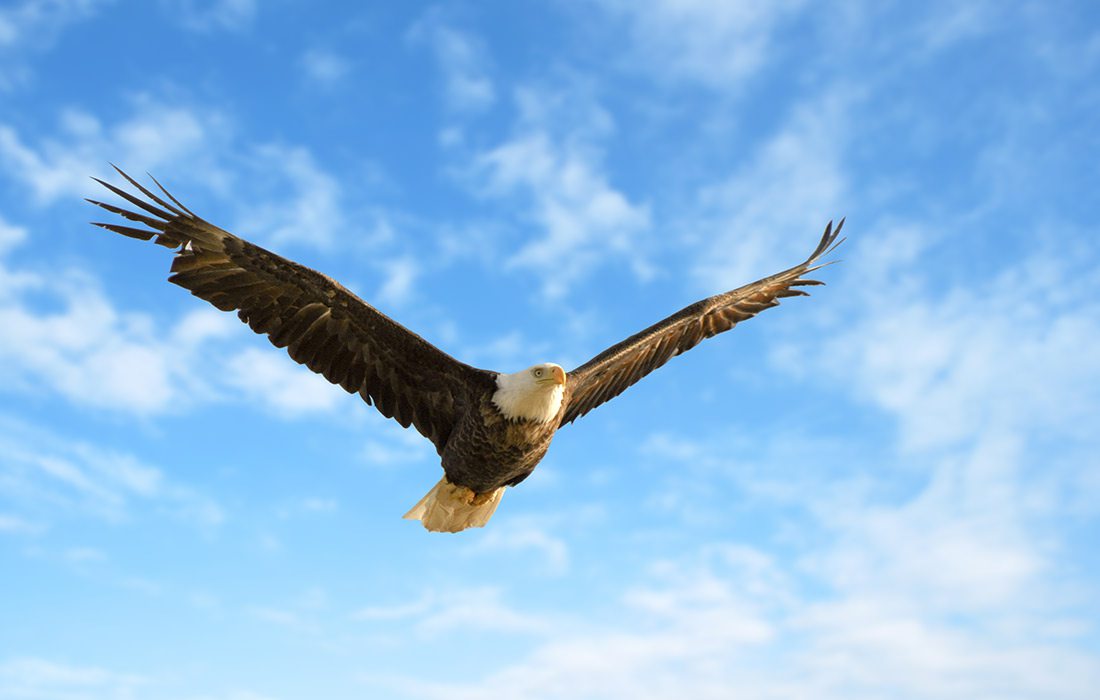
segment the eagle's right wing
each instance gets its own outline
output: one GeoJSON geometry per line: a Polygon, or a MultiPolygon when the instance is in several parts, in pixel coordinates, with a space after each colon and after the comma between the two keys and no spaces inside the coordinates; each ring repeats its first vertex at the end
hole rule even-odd
{"type": "Polygon", "coordinates": [[[405,427],[412,425],[441,451],[470,392],[493,388],[493,374],[461,363],[388,317],[324,275],[268,251],[198,218],[156,182],[169,201],[161,198],[116,168],[147,200],[100,180],[95,180],[146,213],[141,213],[94,200],[87,200],[108,211],[149,227],[145,229],[110,223],[94,224],[127,236],[155,242],[176,250],[169,280],[224,311],[234,310],[256,333],[265,334],[274,345],[287,348],[290,357],[348,391],[356,394],[405,427]]]}
{"type": "Polygon", "coordinates": [[[819,260],[842,242],[837,240],[844,222],[843,218],[835,228],[830,221],[816,249],[805,261],[791,268],[728,292],[707,298],[691,305],[606,350],[568,374],[566,393],[568,402],[561,425],[573,421],[614,397],[675,356],[692,348],[705,339],[726,331],[763,310],[778,305],[780,298],[807,294],[796,287],[823,284],[803,276],[820,268],[819,260]]]}

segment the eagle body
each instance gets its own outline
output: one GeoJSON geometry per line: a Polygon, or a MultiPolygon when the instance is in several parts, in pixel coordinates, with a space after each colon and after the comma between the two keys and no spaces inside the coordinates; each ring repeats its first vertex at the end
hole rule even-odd
{"type": "Polygon", "coordinates": [[[791,296],[807,295],[800,287],[822,284],[804,276],[823,266],[817,261],[836,247],[843,222],[828,225],[816,249],[804,262],[768,277],[690,305],[604,351],[568,373],[558,365],[545,362],[514,373],[490,371],[462,363],[368,304],[327,276],[268,251],[198,217],[153,179],[162,197],[115,168],[144,198],[95,177],[96,181],[138,209],[133,210],[94,200],[90,203],[145,227],[95,221],[96,226],[133,238],[151,240],[174,251],[169,280],[224,311],[236,311],[240,319],[289,354],[292,359],[363,400],[404,427],[412,427],[435,445],[445,476],[405,515],[432,531],[454,532],[486,524],[498,505],[505,488],[521,483],[544,457],[557,430],[613,398],[670,359],[791,296]]]}
{"type": "Polygon", "coordinates": [[[442,466],[449,481],[469,488],[477,493],[484,493],[505,486],[513,486],[523,481],[543,458],[560,423],[561,408],[550,419],[543,421],[521,417],[509,417],[493,402],[491,394],[482,396],[475,407],[462,413],[449,440],[441,455],[442,466]]]}

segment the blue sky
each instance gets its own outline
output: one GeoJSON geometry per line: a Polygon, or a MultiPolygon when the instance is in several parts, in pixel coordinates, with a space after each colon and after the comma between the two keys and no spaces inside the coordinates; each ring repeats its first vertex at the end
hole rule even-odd
{"type": "Polygon", "coordinates": [[[200,700],[566,698],[1088,698],[1100,687],[1100,463],[1100,231],[1097,227],[1100,172],[1100,13],[1094,3],[707,2],[703,0],[389,3],[228,0],[6,0],[0,10],[0,697],[16,700],[200,700]],[[97,215],[81,198],[103,195],[87,176],[113,177],[107,162],[158,176],[185,204],[213,222],[331,275],[458,358],[504,372],[551,360],[570,368],[679,307],[801,261],[829,219],[848,216],[841,263],[820,273],[830,283],[693,350],[562,432],[534,476],[508,494],[487,529],[439,536],[399,518],[441,475],[429,443],[305,371],[238,322],[166,283],[167,252],[87,226],[97,215]]]}

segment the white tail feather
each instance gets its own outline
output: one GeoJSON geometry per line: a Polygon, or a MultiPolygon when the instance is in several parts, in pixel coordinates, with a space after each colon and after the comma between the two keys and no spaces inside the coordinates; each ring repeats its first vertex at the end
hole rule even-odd
{"type": "Polygon", "coordinates": [[[495,511],[502,497],[505,486],[485,494],[477,494],[467,487],[452,484],[444,477],[411,509],[403,516],[405,519],[420,520],[427,530],[435,532],[457,532],[473,527],[483,527],[489,520],[495,511]]]}

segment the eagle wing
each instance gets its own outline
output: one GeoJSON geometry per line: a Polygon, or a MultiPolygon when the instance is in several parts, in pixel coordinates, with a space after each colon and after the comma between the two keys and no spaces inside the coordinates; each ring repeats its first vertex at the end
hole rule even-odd
{"type": "Polygon", "coordinates": [[[95,177],[98,182],[142,211],[138,212],[90,199],[90,203],[149,228],[94,222],[97,226],[140,240],[148,240],[176,250],[169,280],[224,311],[237,311],[239,318],[278,347],[285,347],[291,358],[376,407],[381,413],[406,427],[412,425],[442,452],[460,410],[473,390],[492,386],[492,373],[461,363],[377,310],[327,276],[286,259],[238,237],[195,215],[152,178],[168,201],[151,192],[121,170],[115,169],[148,199],[143,199],[95,177]]]}
{"type": "Polygon", "coordinates": [[[569,373],[566,390],[568,403],[562,421],[563,425],[573,421],[620,394],[633,384],[677,355],[689,350],[705,339],[726,331],[763,310],[778,305],[781,298],[808,294],[797,287],[824,284],[803,276],[824,266],[816,263],[844,240],[837,240],[844,222],[843,218],[836,227],[830,221],[816,249],[803,263],[731,291],[704,299],[681,310],[606,350],[569,373]]]}

